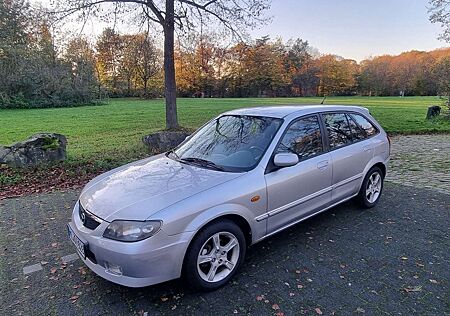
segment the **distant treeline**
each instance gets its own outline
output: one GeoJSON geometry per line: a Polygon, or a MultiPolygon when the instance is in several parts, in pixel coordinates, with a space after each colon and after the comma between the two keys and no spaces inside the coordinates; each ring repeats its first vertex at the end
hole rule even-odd
{"type": "MultiPolygon", "coordinates": [[[[177,89],[180,97],[269,97],[355,95],[388,96],[399,95],[450,95],[450,48],[426,52],[413,51],[394,56],[381,56],[359,62],[328,54],[322,55],[301,38],[285,42],[266,37],[225,47],[219,36],[210,33],[206,35],[187,34],[181,38],[175,48],[177,89]]],[[[64,45],[56,46],[52,27],[22,0],[0,1],[0,108],[52,107],[91,104],[104,97],[124,97],[133,96],[146,98],[163,97],[164,86],[161,45],[146,33],[132,34],[120,34],[109,28],[105,29],[93,44],[83,37],[66,40],[64,45]]]]}

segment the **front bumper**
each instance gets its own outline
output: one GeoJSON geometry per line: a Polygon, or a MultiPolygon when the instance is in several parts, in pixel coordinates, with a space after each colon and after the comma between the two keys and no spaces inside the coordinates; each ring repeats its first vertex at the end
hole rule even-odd
{"type": "Polygon", "coordinates": [[[180,277],[181,273],[184,256],[191,237],[191,233],[186,233],[175,235],[167,235],[162,228],[156,235],[142,241],[136,242],[121,242],[101,237],[109,222],[102,222],[96,229],[91,230],[83,226],[78,214],[78,202],[77,202],[72,213],[72,220],[69,224],[74,233],[84,242],[87,244],[87,255],[86,259],[82,258],[85,264],[95,273],[103,278],[115,283],[130,287],[143,287],[163,282],[180,277]],[[108,268],[112,266],[120,267],[121,273],[114,273],[108,268]]]}

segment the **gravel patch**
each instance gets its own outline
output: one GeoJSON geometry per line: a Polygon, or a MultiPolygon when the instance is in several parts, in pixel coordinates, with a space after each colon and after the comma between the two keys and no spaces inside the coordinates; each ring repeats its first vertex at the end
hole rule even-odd
{"type": "Polygon", "coordinates": [[[420,135],[398,136],[392,138],[391,159],[386,180],[392,182],[408,186],[432,189],[441,193],[450,194],[450,134],[444,134],[440,135],[420,135]]]}

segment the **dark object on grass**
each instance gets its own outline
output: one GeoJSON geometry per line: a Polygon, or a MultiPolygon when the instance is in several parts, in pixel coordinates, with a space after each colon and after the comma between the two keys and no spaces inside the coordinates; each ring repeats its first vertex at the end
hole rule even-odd
{"type": "Polygon", "coordinates": [[[150,135],[144,136],[142,140],[150,149],[153,152],[159,153],[167,151],[174,148],[184,141],[189,134],[188,132],[184,131],[162,131],[150,135]]]}
{"type": "Polygon", "coordinates": [[[428,106],[427,117],[425,118],[430,119],[431,119],[439,115],[441,110],[441,107],[439,106],[430,106],[429,108],[428,106]]]}
{"type": "Polygon", "coordinates": [[[38,133],[30,137],[25,141],[16,143],[9,146],[0,146],[0,164],[5,164],[14,167],[24,168],[25,167],[32,167],[49,164],[55,162],[62,161],[67,158],[66,151],[67,140],[64,135],[53,133],[38,133]]]}

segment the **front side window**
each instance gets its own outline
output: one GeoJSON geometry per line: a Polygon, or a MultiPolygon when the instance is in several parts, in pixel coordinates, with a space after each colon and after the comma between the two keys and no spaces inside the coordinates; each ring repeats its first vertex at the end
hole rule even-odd
{"type": "Polygon", "coordinates": [[[317,116],[314,116],[300,119],[291,125],[283,137],[277,148],[276,153],[292,152],[298,155],[300,160],[303,160],[319,154],[323,152],[323,148],[322,139],[319,121],[317,116]]]}
{"type": "Polygon", "coordinates": [[[360,127],[364,130],[367,135],[367,137],[370,137],[376,134],[378,131],[376,127],[364,117],[361,115],[352,113],[350,115],[360,127]]]}
{"type": "Polygon", "coordinates": [[[324,114],[323,116],[326,128],[328,133],[330,149],[335,149],[346,145],[352,143],[352,135],[345,113],[331,113],[329,114],[324,114]]]}
{"type": "Polygon", "coordinates": [[[213,120],[208,123],[201,129],[168,156],[171,158],[179,160],[184,163],[196,165],[207,168],[219,170],[235,172],[246,171],[253,169],[262,157],[282,123],[282,119],[268,117],[264,117],[237,115],[224,115],[213,120]]]}

